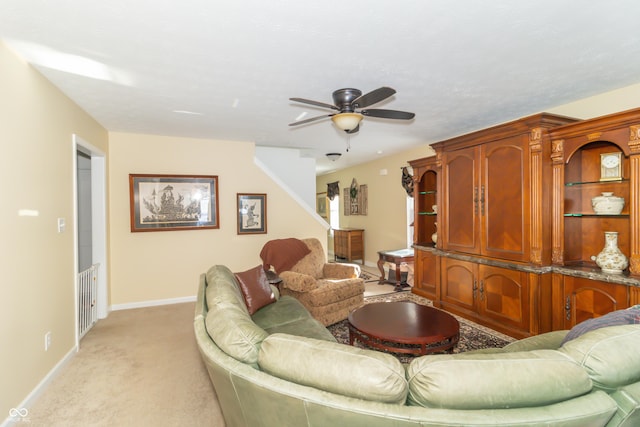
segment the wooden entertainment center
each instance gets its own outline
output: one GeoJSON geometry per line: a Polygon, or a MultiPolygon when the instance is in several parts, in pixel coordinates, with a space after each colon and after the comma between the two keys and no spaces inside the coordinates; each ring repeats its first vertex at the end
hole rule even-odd
{"type": "Polygon", "coordinates": [[[415,217],[414,228],[415,274],[413,292],[433,300],[435,305],[515,337],[521,338],[553,330],[567,329],[584,320],[640,303],[640,108],[584,121],[543,113],[433,144],[435,156],[408,161],[413,168],[415,217]],[[622,274],[604,274],[591,258],[604,250],[604,231],[618,231],[618,247],[629,259],[629,268],[622,274]],[[624,198],[625,206],[620,214],[595,214],[591,207],[591,198],[609,191],[624,198]],[[620,157],[619,169],[606,169],[600,159],[608,156],[620,157]],[[437,244],[431,239],[437,232],[437,244]]]}

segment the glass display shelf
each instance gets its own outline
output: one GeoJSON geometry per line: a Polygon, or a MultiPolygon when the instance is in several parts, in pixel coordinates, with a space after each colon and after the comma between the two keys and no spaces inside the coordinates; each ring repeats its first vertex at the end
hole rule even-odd
{"type": "Polygon", "coordinates": [[[432,191],[421,191],[417,194],[424,195],[435,194],[438,192],[434,190],[430,190],[432,191]]]}
{"type": "Polygon", "coordinates": [[[565,187],[577,187],[585,185],[595,184],[599,184],[603,185],[608,184],[623,183],[631,181],[628,179],[619,179],[621,180],[601,181],[596,181],[574,182],[569,182],[565,183],[565,187]]]}
{"type": "Polygon", "coordinates": [[[606,214],[584,213],[566,213],[565,212],[564,217],[576,217],[599,218],[629,218],[629,214],[606,214]]]}

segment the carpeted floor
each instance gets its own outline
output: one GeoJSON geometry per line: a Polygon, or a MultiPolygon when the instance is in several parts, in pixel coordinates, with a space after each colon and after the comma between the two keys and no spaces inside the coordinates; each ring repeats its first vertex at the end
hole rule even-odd
{"type": "MultiPolygon", "coordinates": [[[[195,342],[193,327],[194,302],[111,312],[107,319],[102,320],[82,339],[79,351],[42,393],[22,421],[34,427],[115,426],[225,426],[218,403],[195,342]]],[[[480,333],[481,327],[475,326],[461,333],[467,349],[483,345],[504,346],[498,334],[491,337],[480,333]]],[[[423,304],[429,301],[407,292],[401,292],[367,298],[365,302],[405,299],[411,299],[423,304]]]]}
{"type": "Polygon", "coordinates": [[[132,426],[225,426],[216,396],[197,348],[193,330],[194,302],[112,312],[107,319],[100,320],[81,342],[79,351],[45,390],[24,419],[24,425],[41,427],[132,426]]]}

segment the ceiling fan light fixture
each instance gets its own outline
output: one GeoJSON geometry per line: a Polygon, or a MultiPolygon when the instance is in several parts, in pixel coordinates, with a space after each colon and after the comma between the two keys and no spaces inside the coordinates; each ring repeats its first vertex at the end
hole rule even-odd
{"type": "Polygon", "coordinates": [[[326,156],[329,160],[334,161],[338,160],[341,156],[341,153],[337,153],[333,152],[334,153],[327,153],[326,156]]]}
{"type": "Polygon", "coordinates": [[[331,119],[338,128],[344,131],[350,131],[354,129],[358,126],[360,122],[363,118],[363,115],[358,113],[340,113],[332,116],[331,119]]]}

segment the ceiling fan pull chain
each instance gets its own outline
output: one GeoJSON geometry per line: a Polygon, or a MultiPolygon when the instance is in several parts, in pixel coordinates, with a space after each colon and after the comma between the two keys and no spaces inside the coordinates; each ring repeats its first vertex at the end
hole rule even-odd
{"type": "Polygon", "coordinates": [[[350,144],[350,134],[347,134],[347,146],[346,150],[348,153],[351,147],[350,144]]]}

